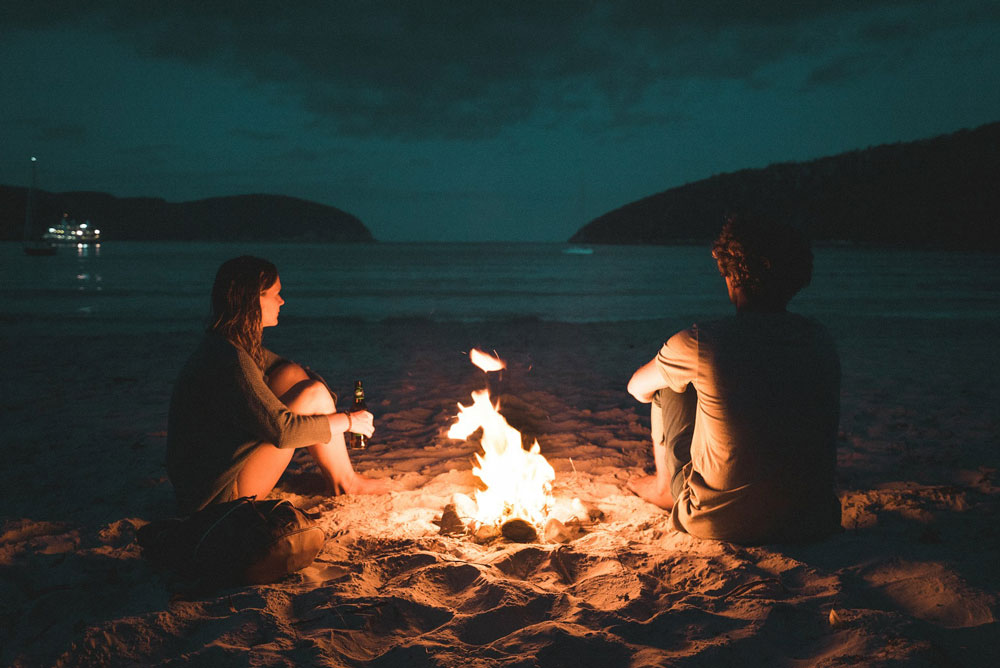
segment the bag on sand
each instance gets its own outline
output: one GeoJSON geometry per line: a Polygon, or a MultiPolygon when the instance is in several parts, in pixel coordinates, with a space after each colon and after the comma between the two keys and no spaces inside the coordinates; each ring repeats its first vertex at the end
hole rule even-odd
{"type": "Polygon", "coordinates": [[[183,576],[219,586],[234,584],[261,584],[274,582],[311,564],[325,544],[326,535],[313,516],[285,500],[271,499],[259,501],[252,497],[244,497],[233,501],[211,505],[185,518],[164,520],[145,525],[137,531],[137,539],[145,555],[156,563],[176,570],[183,576]]]}

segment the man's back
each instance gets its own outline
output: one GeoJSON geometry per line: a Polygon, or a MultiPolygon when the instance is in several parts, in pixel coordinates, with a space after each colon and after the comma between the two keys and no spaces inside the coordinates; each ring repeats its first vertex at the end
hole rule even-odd
{"type": "Polygon", "coordinates": [[[668,385],[680,392],[690,381],[698,392],[698,409],[685,485],[671,513],[675,527],[697,536],[746,543],[803,540],[830,533],[839,527],[840,506],[833,492],[839,403],[840,370],[834,344],[823,328],[815,322],[789,312],[744,312],[683,331],[668,340],[657,359],[668,385]]]}

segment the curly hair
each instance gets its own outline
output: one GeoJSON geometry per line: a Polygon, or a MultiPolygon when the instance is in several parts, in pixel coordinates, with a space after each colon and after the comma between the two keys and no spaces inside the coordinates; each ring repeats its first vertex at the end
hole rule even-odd
{"type": "Polygon", "coordinates": [[[742,288],[751,299],[757,302],[785,306],[799,290],[810,283],[813,266],[813,257],[809,242],[801,232],[793,227],[762,218],[742,215],[729,217],[711,250],[722,276],[730,278],[734,286],[742,288]]]}
{"type": "Polygon", "coordinates": [[[211,294],[212,310],[211,323],[208,329],[219,333],[234,345],[243,349],[263,368],[262,324],[260,302],[260,295],[278,280],[277,266],[266,260],[251,256],[241,256],[224,262],[217,271],[211,294]]]}

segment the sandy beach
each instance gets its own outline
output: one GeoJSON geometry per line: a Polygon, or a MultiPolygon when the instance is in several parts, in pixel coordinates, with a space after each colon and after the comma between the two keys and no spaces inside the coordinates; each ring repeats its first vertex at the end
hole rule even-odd
{"type": "Polygon", "coordinates": [[[41,334],[7,321],[0,342],[14,369],[2,379],[4,465],[0,538],[0,664],[15,666],[180,665],[267,666],[991,666],[1000,658],[1000,628],[997,623],[1000,484],[997,480],[1000,389],[999,322],[858,317],[829,323],[844,365],[838,478],[845,532],[817,544],[749,547],[700,540],[667,529],[666,514],[625,491],[624,482],[652,466],[648,442],[649,412],[625,393],[626,380],[682,322],[658,321],[577,325],[524,321],[489,323],[287,321],[264,338],[269,347],[322,373],[343,398],[356,378],[363,378],[377,426],[372,447],[353,458],[360,472],[393,480],[397,491],[378,497],[326,497],[308,456],[297,454],[274,494],[321,513],[328,544],[313,565],[281,582],[192,596],[144,560],[134,538],[138,526],[174,514],[173,494],[163,466],[167,407],[173,379],[198,338],[198,331],[131,332],[87,330],[85,324],[41,334]],[[473,346],[496,351],[509,363],[495,389],[507,420],[539,445],[556,471],[556,499],[577,499],[602,514],[567,542],[514,543],[440,534],[436,521],[455,493],[471,494],[476,482],[470,469],[477,442],[450,440],[445,435],[458,407],[487,382],[464,354],[473,346]]]}

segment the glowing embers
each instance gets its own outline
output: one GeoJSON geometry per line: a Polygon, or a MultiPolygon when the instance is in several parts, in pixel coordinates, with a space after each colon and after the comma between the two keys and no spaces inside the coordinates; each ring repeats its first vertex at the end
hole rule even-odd
{"type": "MultiPolygon", "coordinates": [[[[508,529],[523,528],[528,535],[533,532],[513,520],[521,520],[537,528],[543,526],[553,505],[552,485],[555,477],[554,469],[541,454],[537,439],[528,451],[523,448],[519,431],[510,426],[491,401],[488,389],[473,392],[473,403],[469,406],[460,405],[457,420],[448,431],[448,438],[464,439],[482,427],[482,454],[476,452],[473,473],[485,484],[485,489],[476,491],[474,501],[465,495],[456,494],[454,500],[458,515],[472,518],[474,530],[485,526],[500,527],[506,524],[508,529]]],[[[498,358],[474,349],[470,353],[470,360],[485,371],[495,371],[505,368],[504,362],[498,358]]]]}

